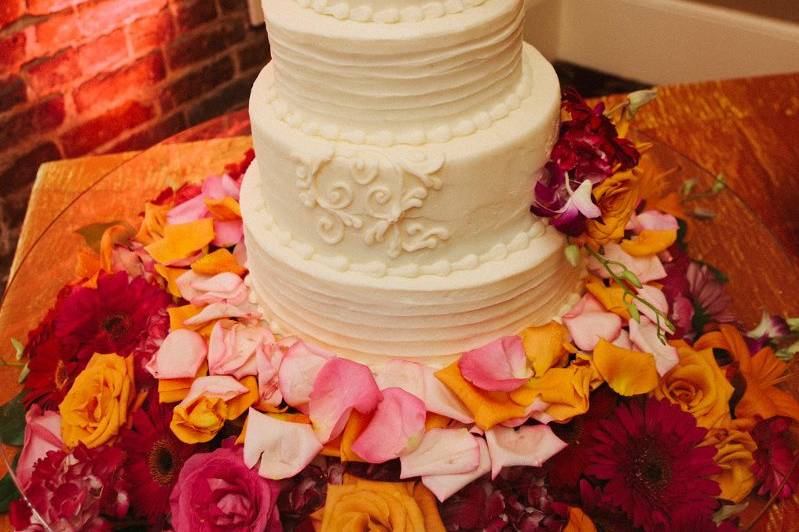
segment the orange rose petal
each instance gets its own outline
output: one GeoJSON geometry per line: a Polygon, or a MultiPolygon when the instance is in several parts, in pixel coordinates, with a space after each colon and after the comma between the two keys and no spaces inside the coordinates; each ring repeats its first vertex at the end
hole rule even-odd
{"type": "Polygon", "coordinates": [[[207,362],[203,362],[199,369],[195,378],[169,379],[164,379],[158,380],[159,403],[172,403],[181,401],[187,396],[192,384],[196,378],[207,375],[208,371],[208,367],[207,362]]]}
{"type": "Polygon", "coordinates": [[[237,261],[233,254],[225,248],[221,248],[211,253],[192,263],[191,269],[198,274],[213,275],[226,272],[231,272],[242,277],[246,270],[237,261]]]}
{"type": "Polygon", "coordinates": [[[365,429],[373,416],[361,413],[356,410],[353,410],[348,420],[340,439],[340,457],[343,462],[349,461],[360,462],[365,462],[356,452],[352,450],[352,445],[365,429]]]}
{"type": "Polygon", "coordinates": [[[205,199],[205,203],[206,207],[215,220],[226,221],[241,219],[241,212],[239,203],[233,197],[227,197],[220,199],[205,199]]]}
{"type": "Polygon", "coordinates": [[[654,255],[666,250],[676,242],[677,234],[677,229],[672,229],[668,230],[644,230],[632,239],[626,239],[621,241],[620,245],[622,249],[632,256],[640,257],[654,255]]]}
{"type": "Polygon", "coordinates": [[[520,404],[531,404],[537,397],[549,404],[545,412],[557,421],[566,421],[578,415],[584,414],[588,410],[590,392],[602,382],[601,378],[596,370],[590,365],[583,365],[573,364],[565,368],[553,368],[546,372],[543,376],[534,378],[517,390],[511,393],[511,399],[520,404]]]}
{"type": "Polygon", "coordinates": [[[176,297],[181,297],[180,291],[177,285],[177,278],[188,270],[181,268],[172,268],[156,263],[154,267],[156,271],[161,277],[167,281],[167,289],[170,294],[176,297]]]}
{"type": "Polygon", "coordinates": [[[677,192],[672,192],[662,197],[656,198],[646,198],[647,208],[657,210],[674,216],[680,220],[690,224],[692,222],[691,218],[684,209],[681,196],[677,192]]]}
{"type": "Polygon", "coordinates": [[[562,532],[596,532],[597,529],[589,517],[579,508],[570,506],[568,509],[568,521],[562,532]]]}
{"type": "Polygon", "coordinates": [[[145,205],[144,217],[137,233],[133,238],[146,246],[164,237],[164,228],[166,224],[168,211],[173,207],[169,204],[159,205],[147,202],[145,205]]]}
{"type": "Polygon", "coordinates": [[[255,376],[246,376],[239,380],[239,383],[246,387],[248,391],[228,401],[227,419],[230,420],[236,419],[249,409],[259,398],[259,393],[257,380],[255,376]]]}
{"type": "Polygon", "coordinates": [[[133,235],[129,226],[122,224],[116,224],[106,229],[103,233],[100,243],[100,255],[101,269],[107,272],[113,272],[113,250],[115,245],[124,243],[130,239],[133,235]]]}
{"type": "Polygon", "coordinates": [[[595,277],[591,277],[585,286],[587,291],[593,295],[602,305],[606,310],[615,314],[628,321],[631,318],[625,302],[625,294],[624,289],[615,284],[615,283],[608,287],[599,279],[595,277]]]}
{"type": "Polygon", "coordinates": [[[568,339],[568,333],[564,325],[551,321],[543,326],[530,326],[520,333],[526,355],[534,370],[534,375],[539,376],[544,374],[548,369],[561,363],[568,354],[563,345],[568,339]]]}
{"type": "Polygon", "coordinates": [[[301,413],[282,413],[268,414],[272,417],[278,420],[283,421],[294,423],[311,424],[310,418],[306,415],[301,413]]]}
{"type": "MultiPolygon", "coordinates": [[[[78,279],[85,279],[90,280],[96,277],[101,268],[101,264],[99,256],[90,249],[86,248],[81,248],[77,254],[77,261],[75,269],[75,274],[78,279]]],[[[96,287],[96,283],[95,285],[91,287],[96,287]]]]}
{"type": "Polygon", "coordinates": [[[511,419],[524,417],[526,413],[526,407],[513,402],[507,392],[489,392],[478,389],[462,377],[457,360],[445,368],[436,372],[435,376],[451,390],[463,403],[471,413],[477,425],[485,431],[497,424],[511,419]]]}
{"type": "Polygon", "coordinates": [[[180,224],[166,225],[164,229],[164,238],[146,246],[148,253],[159,263],[168,265],[189,257],[211,243],[214,238],[213,218],[204,218],[196,221],[180,224]]]}
{"type": "Polygon", "coordinates": [[[244,445],[249,417],[246,417],[242,426],[242,429],[238,437],[236,438],[235,443],[237,445],[244,445]]]}
{"type": "Polygon", "coordinates": [[[412,494],[418,505],[424,518],[425,532],[445,532],[445,527],[439,514],[437,501],[432,492],[420,482],[415,485],[412,494]]]}
{"type": "Polygon", "coordinates": [[[189,304],[177,307],[171,307],[167,309],[168,314],[170,318],[170,330],[174,330],[184,328],[188,328],[192,330],[196,330],[204,325],[204,324],[197,326],[185,326],[183,322],[200,313],[202,309],[194,305],[189,304]]]}
{"type": "Polygon", "coordinates": [[[425,432],[434,428],[445,428],[450,425],[451,419],[445,416],[431,412],[427,412],[425,422],[425,432]]]}
{"type": "Polygon", "coordinates": [[[593,361],[597,370],[614,391],[625,396],[637,395],[651,392],[658,385],[659,379],[654,359],[651,354],[620,348],[601,338],[593,353],[593,361]]]}

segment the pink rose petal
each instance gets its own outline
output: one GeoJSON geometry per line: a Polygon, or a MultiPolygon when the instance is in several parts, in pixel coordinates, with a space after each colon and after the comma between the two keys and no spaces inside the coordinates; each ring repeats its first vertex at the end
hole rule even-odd
{"type": "Polygon", "coordinates": [[[196,221],[201,219],[207,217],[209,213],[206,207],[205,199],[201,194],[170,209],[167,214],[167,223],[172,225],[186,223],[196,221]]]}
{"type": "Polygon", "coordinates": [[[476,438],[465,428],[456,429],[432,429],[426,432],[418,448],[411,453],[400,457],[402,479],[419,476],[431,476],[457,474],[462,474],[472,472],[480,465],[480,449],[476,438]]]}
{"type": "Polygon", "coordinates": [[[204,199],[213,199],[218,200],[227,197],[231,197],[238,202],[240,195],[240,184],[226,174],[223,175],[206,178],[202,185],[202,195],[204,199]]]}
{"type": "Polygon", "coordinates": [[[544,462],[567,446],[567,444],[558,438],[547,425],[527,425],[516,430],[499,426],[494,427],[486,432],[486,436],[491,462],[492,481],[498,475],[503,466],[527,466],[540,467],[544,462]]]}
{"type": "Polygon", "coordinates": [[[324,443],[340,435],[353,409],[364,414],[372,412],[383,397],[368,366],[345,359],[336,357],[327,361],[317,374],[310,397],[309,408],[309,415],[318,439],[324,443]]]}
{"type": "Polygon", "coordinates": [[[214,326],[210,336],[208,352],[209,373],[213,375],[230,375],[238,379],[248,375],[257,375],[256,354],[259,349],[263,349],[263,345],[274,343],[275,339],[271,332],[261,325],[249,326],[229,320],[218,320],[214,326]]]}
{"type": "Polygon", "coordinates": [[[268,405],[276,407],[282,402],[283,398],[279,385],[279,371],[283,359],[291,344],[282,341],[259,345],[255,355],[259,393],[259,402],[268,405]]]}
{"type": "Polygon", "coordinates": [[[630,338],[635,347],[639,350],[653,355],[658,373],[662,376],[666,374],[678,364],[679,358],[676,348],[668,344],[662,343],[658,337],[657,325],[642,315],[640,323],[633,320],[629,321],[630,338]]]}
{"type": "Polygon", "coordinates": [[[424,371],[422,365],[417,363],[400,359],[395,359],[388,362],[376,370],[375,380],[381,390],[393,387],[400,388],[409,393],[422,400],[425,398],[424,387],[424,371]]]}
{"type": "Polygon", "coordinates": [[[428,366],[423,366],[423,375],[425,391],[424,398],[427,410],[450,418],[465,424],[472,424],[474,420],[470,412],[456,395],[445,385],[435,377],[435,369],[428,366]]]}
{"type": "Polygon", "coordinates": [[[378,404],[374,414],[368,425],[352,445],[352,450],[360,457],[370,463],[382,463],[413,451],[421,442],[425,427],[426,408],[423,402],[417,397],[399,388],[393,387],[382,390],[383,400],[378,404]]]}
{"type": "Polygon", "coordinates": [[[532,375],[531,369],[527,367],[527,360],[521,338],[517,336],[505,336],[476,349],[464,353],[459,360],[458,365],[462,375],[465,379],[479,388],[489,391],[513,391],[529,380],[532,375]]]}
{"type": "Polygon", "coordinates": [[[202,396],[209,397],[217,397],[227,401],[236,397],[249,391],[246,387],[230,376],[204,376],[194,380],[188,394],[178,406],[188,407],[195,401],[202,396]]]}
{"type": "Polygon", "coordinates": [[[289,478],[299,473],[316,457],[323,447],[316,437],[310,425],[279,420],[259,412],[251,407],[249,411],[244,446],[244,462],[250,468],[254,467],[260,459],[259,473],[262,477],[275,480],[289,478]]]}
{"type": "Polygon", "coordinates": [[[562,317],[567,318],[572,318],[586,313],[595,312],[606,312],[605,308],[591,293],[585,293],[581,299],[562,317]]]}
{"type": "Polygon", "coordinates": [[[487,445],[484,439],[480,438],[475,438],[479,447],[479,465],[474,471],[460,474],[439,475],[431,476],[423,476],[421,480],[424,485],[433,493],[440,502],[443,502],[451,496],[473,481],[483,476],[491,470],[491,462],[487,445]]]}
{"type": "Polygon", "coordinates": [[[336,356],[334,354],[313,345],[298,341],[289,347],[284,357],[278,373],[280,391],[286,403],[293,407],[306,411],[317,375],[326,362],[336,356]]]}
{"type": "Polygon", "coordinates": [[[658,231],[669,230],[679,230],[679,225],[677,219],[672,215],[654,210],[647,210],[636,216],[637,226],[636,233],[645,230],[654,230],[658,231]]]}
{"type": "MultiPolygon", "coordinates": [[[[619,262],[623,264],[638,277],[641,283],[645,283],[656,280],[666,278],[666,273],[660,260],[657,256],[638,257],[634,257],[628,254],[617,244],[610,243],[604,246],[605,256],[608,260],[619,262]]],[[[603,278],[609,278],[608,273],[596,259],[591,258],[588,265],[590,270],[603,278]]]]}
{"type": "Polygon", "coordinates": [[[239,219],[235,220],[214,220],[214,237],[213,244],[219,247],[228,247],[236,245],[243,240],[243,224],[242,220],[239,219]]]}
{"type": "Polygon", "coordinates": [[[596,298],[590,294],[585,294],[581,300],[562,318],[562,322],[568,329],[574,343],[579,349],[586,351],[592,351],[601,338],[611,342],[617,338],[621,330],[622,320],[618,315],[605,311],[596,298]]]}
{"type": "Polygon", "coordinates": [[[224,318],[253,319],[260,317],[258,310],[255,306],[247,302],[237,305],[226,303],[214,303],[205,307],[196,315],[184,321],[185,325],[193,326],[202,324],[224,318]]]}
{"type": "Polygon", "coordinates": [[[237,305],[243,303],[248,299],[249,291],[244,283],[242,278],[235,274],[230,272],[224,272],[210,277],[204,276],[200,276],[192,283],[191,288],[196,291],[196,295],[190,299],[191,303],[198,306],[222,302],[237,305]]]}
{"type": "Polygon", "coordinates": [[[611,343],[618,347],[629,350],[633,350],[633,346],[628,332],[624,329],[622,329],[619,334],[617,338],[611,343]]]}
{"type": "Polygon", "coordinates": [[[207,350],[206,342],[201,335],[188,329],[176,329],[169,333],[162,343],[158,350],[147,363],[145,367],[155,379],[167,379],[194,378],[202,364],[206,360],[207,350]]]}
{"type": "Polygon", "coordinates": [[[61,436],[61,415],[55,411],[43,411],[39,405],[33,404],[25,414],[26,424],[24,434],[23,448],[20,453],[16,469],[17,479],[24,490],[28,486],[33,472],[34,465],[50,451],[60,451],[64,448],[61,436]]]}
{"type": "MultiPolygon", "coordinates": [[[[650,285],[644,285],[638,292],[638,296],[645,301],[651,304],[661,313],[665,316],[668,316],[669,312],[667,299],[662,290],[650,285]]],[[[636,301],[636,305],[641,314],[647,317],[654,322],[658,321],[655,311],[647,305],[636,301]]]]}

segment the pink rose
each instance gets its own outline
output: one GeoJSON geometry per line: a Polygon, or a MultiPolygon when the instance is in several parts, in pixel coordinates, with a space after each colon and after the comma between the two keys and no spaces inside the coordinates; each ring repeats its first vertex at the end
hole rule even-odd
{"type": "Polygon", "coordinates": [[[185,462],[170,497],[172,524],[175,532],[214,531],[226,532],[275,531],[282,530],[276,505],[279,492],[279,483],[263,478],[244,464],[241,447],[224,446],[210,453],[195,454],[185,462]]]}
{"type": "Polygon", "coordinates": [[[16,470],[16,475],[22,487],[27,488],[36,462],[42,458],[50,451],[61,451],[63,447],[61,436],[61,417],[59,413],[54,411],[44,411],[35,403],[26,414],[26,423],[23,448],[20,455],[16,470]]]}
{"type": "Polygon", "coordinates": [[[213,375],[230,375],[239,380],[245,376],[257,374],[256,363],[256,355],[259,351],[263,351],[265,345],[269,345],[275,342],[275,338],[267,328],[260,326],[249,326],[230,320],[218,320],[214,326],[210,335],[208,355],[209,372],[213,375]]]}

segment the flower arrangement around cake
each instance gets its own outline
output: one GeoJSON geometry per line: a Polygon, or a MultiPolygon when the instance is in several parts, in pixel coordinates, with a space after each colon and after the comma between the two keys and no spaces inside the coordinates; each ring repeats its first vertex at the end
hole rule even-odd
{"type": "Polygon", "coordinates": [[[254,154],[200,183],[167,190],[146,204],[137,224],[95,224],[83,231],[88,245],[77,257],[75,281],[62,288],[52,309],[18,349],[23,389],[4,409],[3,442],[22,446],[14,466],[23,497],[8,476],[2,482],[2,504],[17,530],[86,530],[141,529],[262,531],[267,530],[701,530],[734,529],[749,496],[785,498],[795,493],[799,480],[787,432],[799,418],[799,403],[778,386],[798,348],[799,321],[765,315],[759,327],[745,333],[730,312],[722,273],[688,256],[683,240],[691,222],[679,194],[657,195],[656,176],[644,174],[637,164],[648,148],[625,139],[631,118],[653,93],[635,93],[614,109],[592,108],[573,90],[563,94],[564,119],[549,163],[536,186],[531,209],[568,236],[567,256],[575,265],[585,260],[589,271],[582,299],[558,321],[531,327],[468,352],[441,370],[397,358],[374,370],[296,338],[274,336],[250,300],[238,197],[241,179],[254,154]]]}

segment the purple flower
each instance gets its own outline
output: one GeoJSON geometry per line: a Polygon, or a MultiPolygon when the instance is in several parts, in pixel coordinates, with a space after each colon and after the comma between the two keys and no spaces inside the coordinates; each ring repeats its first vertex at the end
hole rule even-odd
{"type": "Polygon", "coordinates": [[[731,300],[718,276],[705,264],[693,262],[688,266],[686,274],[690,294],[694,304],[694,329],[701,334],[705,323],[730,323],[735,322],[735,318],[730,309],[731,300]]]}

